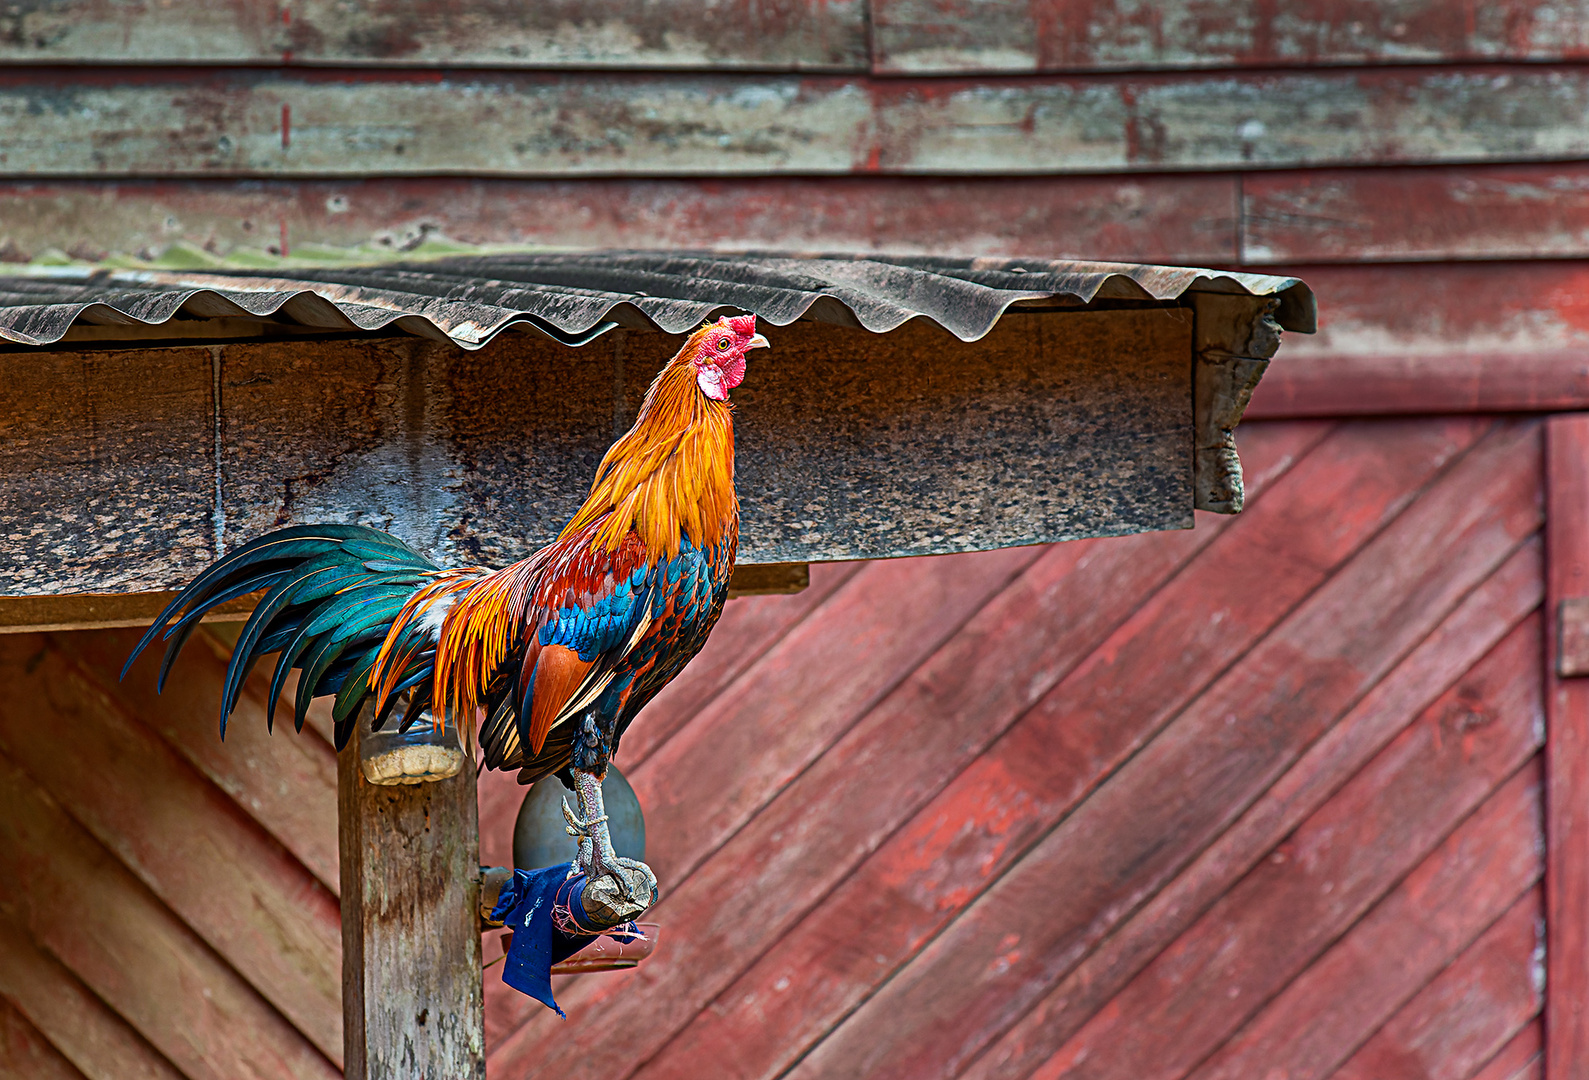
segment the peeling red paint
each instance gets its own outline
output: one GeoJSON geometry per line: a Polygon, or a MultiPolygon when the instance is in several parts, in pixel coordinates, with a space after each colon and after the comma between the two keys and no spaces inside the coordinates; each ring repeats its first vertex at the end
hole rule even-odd
{"type": "Polygon", "coordinates": [[[794,0],[726,5],[705,0],[680,0],[663,6],[638,0],[544,0],[527,6],[510,0],[455,0],[413,3],[385,0],[351,5],[331,0],[299,0],[281,5],[172,0],[161,5],[157,19],[144,7],[105,0],[55,0],[47,5],[31,5],[12,17],[22,32],[0,35],[0,60],[9,63],[273,63],[287,56],[308,64],[446,64],[518,67],[730,68],[865,71],[868,65],[864,0],[794,0]]]}
{"type": "Polygon", "coordinates": [[[1582,5],[1536,0],[1243,0],[1218,5],[1182,0],[1148,4],[1106,0],[990,0],[970,9],[956,0],[874,0],[872,34],[875,71],[892,74],[1057,72],[1119,69],[1328,66],[1350,64],[1579,59],[1589,54],[1589,13],[1582,5]]]}

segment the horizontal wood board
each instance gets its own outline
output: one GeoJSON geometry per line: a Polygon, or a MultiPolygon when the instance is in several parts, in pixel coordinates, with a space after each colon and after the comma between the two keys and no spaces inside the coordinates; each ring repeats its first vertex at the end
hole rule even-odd
{"type": "Polygon", "coordinates": [[[1569,258],[1589,256],[1589,173],[1581,162],[1104,176],[814,177],[534,180],[451,177],[237,182],[210,179],[0,181],[0,257],[12,262],[66,260],[179,268],[293,266],[510,248],[736,250],[765,249],[1097,259],[1197,265],[1247,265],[1569,258]]]}
{"type": "MultiPolygon", "coordinates": [[[[652,376],[680,344],[668,335],[618,332],[578,351],[515,332],[474,353],[415,339],[266,343],[163,350],[0,354],[0,528],[14,537],[10,561],[0,565],[0,594],[147,591],[176,587],[228,546],[293,522],[352,521],[393,530],[445,564],[506,565],[550,541],[577,508],[607,447],[634,419],[652,376]]],[[[1184,308],[1010,316],[972,346],[916,322],[885,336],[808,322],[769,331],[774,348],[757,356],[735,397],[737,484],[742,504],[740,560],[765,564],[948,552],[1191,526],[1191,313],[1184,308]]]]}
{"type": "Polygon", "coordinates": [[[1160,4],[983,2],[972,9],[949,0],[795,0],[725,8],[707,3],[672,4],[665,9],[636,0],[543,3],[527,8],[494,0],[455,3],[369,4],[354,10],[325,0],[300,0],[277,9],[174,3],[155,9],[115,0],[65,0],[15,11],[0,42],[0,58],[9,63],[205,63],[311,65],[792,69],[921,74],[1386,63],[1575,59],[1589,52],[1589,14],[1578,0],[1439,3],[1434,0],[1393,0],[1371,6],[1247,0],[1211,8],[1188,0],[1160,4]]]}
{"type": "Polygon", "coordinates": [[[17,263],[52,260],[143,261],[170,267],[271,267],[284,256],[302,265],[499,248],[738,250],[783,250],[1097,258],[1176,264],[1227,264],[1237,261],[1238,179],[1232,175],[1120,177],[767,177],[734,179],[632,179],[524,180],[445,177],[247,182],[214,179],[0,181],[0,258],[17,263]]]}
{"type": "Polygon", "coordinates": [[[469,0],[463,3],[405,3],[392,0],[351,6],[328,0],[298,0],[282,5],[220,5],[182,2],[151,6],[124,0],[70,0],[14,10],[0,36],[0,61],[9,64],[109,63],[240,64],[365,64],[377,66],[478,65],[496,67],[737,68],[803,70],[864,70],[868,61],[863,0],[789,0],[727,7],[705,0],[657,5],[629,0],[594,5],[566,0],[523,5],[505,0],[469,0]]]}
{"type": "Polygon", "coordinates": [[[0,74],[0,123],[11,135],[0,149],[0,178],[421,176],[436,174],[536,177],[623,175],[677,176],[1053,174],[1574,160],[1589,154],[1589,72],[1572,64],[1203,74],[919,80],[769,75],[524,74],[504,71],[336,72],[229,69],[12,69],[0,74]]]}
{"type": "Polygon", "coordinates": [[[1297,66],[1577,58],[1589,51],[1589,9],[1580,3],[1548,3],[1543,0],[1385,0],[1372,4],[1317,3],[1306,0],[1241,0],[1213,5],[1184,0],[1145,5],[1124,0],[1098,2],[994,0],[970,8],[953,0],[873,0],[870,10],[875,71],[895,73],[1001,72],[1018,73],[1070,70],[1297,66]]]}
{"type": "Polygon", "coordinates": [[[1255,392],[1248,416],[1332,416],[1374,414],[1520,411],[1541,412],[1583,409],[1589,392],[1589,262],[1540,260],[1506,262],[1294,267],[1324,298],[1318,334],[1291,336],[1255,392]]]}

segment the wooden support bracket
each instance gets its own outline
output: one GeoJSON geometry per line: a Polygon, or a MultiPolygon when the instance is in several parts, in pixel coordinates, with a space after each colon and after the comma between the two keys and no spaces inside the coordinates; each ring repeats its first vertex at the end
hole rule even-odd
{"type": "MultiPolygon", "coordinates": [[[[169,591],[156,593],[88,594],[0,597],[0,634],[147,626],[177,594],[169,591]]],[[[730,597],[797,593],[809,585],[809,566],[803,562],[736,565],[730,584],[730,597]]],[[[262,594],[252,594],[221,605],[201,620],[206,623],[245,621],[262,594]]]]}
{"type": "Polygon", "coordinates": [[[1556,674],[1562,678],[1572,678],[1589,676],[1589,597],[1562,598],[1557,606],[1558,625],[1556,674]]]}
{"type": "Polygon", "coordinates": [[[1278,299],[1237,295],[1198,293],[1191,295],[1195,316],[1194,341],[1194,507],[1227,515],[1241,512],[1244,501],[1243,478],[1234,435],[1251,397],[1280,342],[1281,327],[1273,316],[1279,305],[1278,299]]]}
{"type": "Polygon", "coordinates": [[[343,984],[345,1074],[348,1080],[483,1080],[485,1075],[476,776],[472,767],[442,782],[378,787],[366,782],[359,767],[359,743],[369,721],[365,716],[338,760],[340,869],[342,888],[343,984]]]}

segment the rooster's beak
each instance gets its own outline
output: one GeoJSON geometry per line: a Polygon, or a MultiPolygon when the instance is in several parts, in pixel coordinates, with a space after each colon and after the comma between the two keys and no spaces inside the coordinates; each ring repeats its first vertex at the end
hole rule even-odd
{"type": "Polygon", "coordinates": [[[746,351],[760,347],[770,347],[770,343],[762,334],[758,333],[751,337],[745,348],[746,351]]]}

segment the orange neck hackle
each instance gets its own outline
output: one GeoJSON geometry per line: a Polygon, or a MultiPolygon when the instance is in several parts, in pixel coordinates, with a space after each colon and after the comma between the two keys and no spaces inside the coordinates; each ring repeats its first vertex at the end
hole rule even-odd
{"type": "Polygon", "coordinates": [[[598,522],[592,544],[612,552],[632,529],[639,535],[651,559],[676,557],[684,534],[699,548],[717,545],[738,521],[738,503],[734,488],[734,442],[730,403],[703,392],[702,371],[717,369],[717,348],[722,336],[749,321],[751,330],[738,336],[740,346],[733,349],[743,372],[743,348],[765,346],[765,338],[754,334],[751,316],[709,323],[697,330],[651,384],[634,427],[611,447],[602,462],[588,498],[560,535],[560,540],[598,522]]]}

